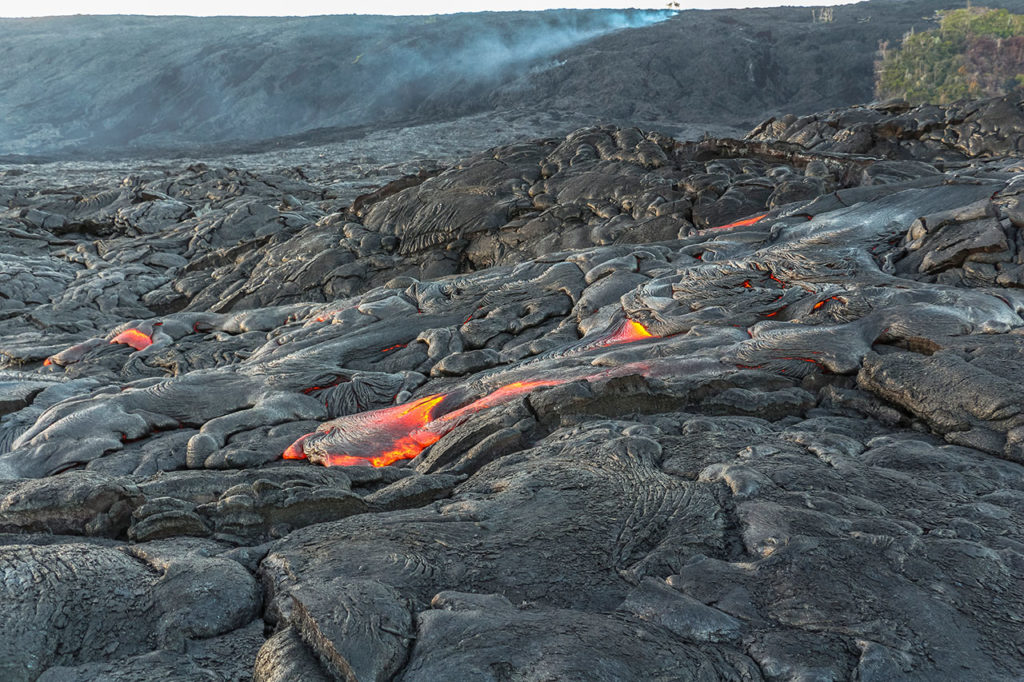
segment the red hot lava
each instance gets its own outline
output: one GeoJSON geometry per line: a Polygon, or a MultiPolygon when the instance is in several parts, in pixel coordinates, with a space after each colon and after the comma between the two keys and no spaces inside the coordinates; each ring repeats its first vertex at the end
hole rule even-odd
{"type": "Polygon", "coordinates": [[[656,337],[641,324],[637,322],[627,318],[619,327],[618,329],[607,336],[595,342],[594,346],[609,346],[633,342],[656,337]]]}
{"type": "Polygon", "coordinates": [[[123,331],[111,340],[109,344],[122,344],[127,345],[138,351],[143,349],[151,345],[153,341],[151,336],[135,328],[131,328],[123,331]]]}
{"type": "Polygon", "coordinates": [[[411,403],[349,415],[324,424],[316,432],[304,435],[292,444],[283,454],[283,459],[302,459],[307,457],[304,445],[308,439],[342,442],[350,450],[368,454],[351,455],[347,452],[339,453],[323,453],[323,462],[326,466],[368,464],[378,467],[385,466],[401,459],[409,459],[440,438],[443,434],[419,433],[421,429],[435,420],[434,409],[447,398],[447,394],[434,394],[419,399],[411,403]]]}
{"type": "Polygon", "coordinates": [[[501,387],[482,397],[456,409],[446,408],[445,401],[452,402],[454,394],[433,394],[417,400],[412,403],[349,415],[323,424],[316,432],[304,435],[293,443],[283,454],[283,459],[304,459],[309,453],[326,466],[371,465],[377,467],[386,466],[400,460],[413,458],[475,413],[507,402],[536,388],[557,385],[567,380],[538,380],[512,383],[501,387]]]}
{"type": "Polygon", "coordinates": [[[752,225],[758,222],[767,216],[769,213],[765,213],[759,215],[733,222],[724,225],[716,226],[709,229],[722,229],[752,225]]]}
{"type": "Polygon", "coordinates": [[[824,306],[831,301],[836,301],[843,302],[843,299],[839,296],[832,296],[822,300],[814,304],[812,310],[818,310],[824,306]]]}
{"type": "MultiPolygon", "coordinates": [[[[458,392],[428,395],[411,403],[344,416],[321,425],[315,432],[302,436],[284,451],[283,459],[303,459],[309,456],[327,466],[371,465],[377,467],[386,466],[400,460],[413,458],[476,413],[508,402],[538,388],[555,386],[577,379],[592,379],[601,373],[566,379],[519,381],[507,384],[467,403],[458,392]]],[[[589,345],[587,349],[626,343],[656,337],[639,323],[627,319],[614,331],[589,345]]]]}

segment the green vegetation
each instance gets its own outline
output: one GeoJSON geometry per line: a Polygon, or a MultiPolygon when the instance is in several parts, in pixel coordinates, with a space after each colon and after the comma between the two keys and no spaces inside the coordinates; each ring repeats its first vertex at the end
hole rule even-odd
{"type": "Polygon", "coordinates": [[[915,103],[946,103],[969,97],[995,96],[1024,90],[1024,15],[1015,15],[1004,9],[970,8],[936,12],[937,28],[925,32],[905,34],[900,48],[893,50],[882,44],[882,60],[877,63],[876,91],[879,98],[900,97],[915,103]]]}

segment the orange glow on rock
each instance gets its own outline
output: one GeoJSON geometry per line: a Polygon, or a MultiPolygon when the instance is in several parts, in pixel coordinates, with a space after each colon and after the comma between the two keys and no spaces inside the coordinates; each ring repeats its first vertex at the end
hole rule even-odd
{"type": "Polygon", "coordinates": [[[594,346],[609,346],[633,342],[656,337],[641,324],[633,320],[627,318],[616,330],[609,335],[595,342],[594,346]]]}
{"type": "Polygon", "coordinates": [[[711,228],[712,229],[721,229],[753,225],[766,217],[769,213],[764,213],[759,215],[711,228]]]}
{"type": "Polygon", "coordinates": [[[472,414],[510,401],[516,397],[528,393],[537,388],[548,387],[565,383],[565,380],[537,380],[533,381],[523,381],[511,383],[501,387],[482,397],[462,407],[440,417],[430,428],[443,428],[445,434],[472,414]]]}
{"type": "Polygon", "coordinates": [[[324,424],[316,432],[304,435],[287,448],[283,454],[284,459],[301,459],[309,457],[305,449],[307,441],[330,441],[337,431],[344,435],[337,440],[341,443],[339,449],[355,451],[320,453],[322,462],[325,466],[341,466],[361,465],[386,466],[398,460],[413,458],[426,447],[439,439],[447,431],[434,432],[423,429],[435,419],[434,409],[447,398],[447,394],[432,394],[406,404],[349,415],[324,424]]]}
{"type": "Polygon", "coordinates": [[[369,457],[363,457],[348,455],[328,455],[324,462],[326,466],[339,466],[370,465],[376,467],[381,467],[390,465],[397,461],[414,458],[428,446],[440,440],[443,435],[431,432],[415,431],[397,440],[392,448],[378,455],[369,457]]]}
{"type": "Polygon", "coordinates": [[[832,296],[822,300],[815,303],[812,309],[817,310],[821,308],[831,301],[838,301],[842,302],[842,299],[838,296],[832,296]]]}
{"type": "Polygon", "coordinates": [[[53,363],[51,358],[49,357],[48,357],[44,360],[43,365],[46,366],[51,366],[53,363]]]}
{"type": "Polygon", "coordinates": [[[565,381],[541,380],[515,382],[502,387],[460,408],[436,417],[437,408],[453,394],[432,394],[410,403],[346,416],[324,424],[315,432],[301,437],[284,451],[283,459],[307,459],[306,444],[310,440],[311,453],[319,446],[329,451],[319,451],[316,458],[327,466],[371,465],[377,467],[387,466],[399,460],[412,459],[453,429],[474,413],[502,404],[537,388],[556,385],[565,381]]]}
{"type": "Polygon", "coordinates": [[[820,363],[816,360],[810,358],[790,356],[785,356],[777,359],[786,360],[790,360],[801,361],[818,365],[820,363]]]}
{"type": "MultiPolygon", "coordinates": [[[[589,380],[605,374],[595,374],[572,378],[516,381],[499,387],[472,401],[463,393],[432,394],[406,404],[343,416],[321,425],[316,432],[300,437],[282,453],[285,459],[308,459],[329,466],[371,465],[379,468],[401,460],[412,459],[475,414],[508,402],[537,389],[559,385],[578,379],[589,380]]],[[[577,349],[583,351],[658,337],[636,321],[625,319],[610,332],[577,349]]],[[[322,387],[313,387],[304,391],[309,393],[322,387]]]]}
{"type": "Polygon", "coordinates": [[[131,328],[125,330],[113,338],[109,344],[123,344],[131,347],[138,351],[150,346],[153,342],[151,336],[137,329],[131,328]]]}
{"type": "Polygon", "coordinates": [[[297,440],[286,449],[282,455],[283,459],[305,459],[306,455],[302,449],[302,443],[311,436],[313,435],[311,432],[310,434],[306,434],[297,440]]]}
{"type": "Polygon", "coordinates": [[[431,411],[446,398],[446,394],[432,394],[417,400],[410,404],[406,404],[390,408],[384,408],[379,412],[387,412],[395,414],[395,419],[400,420],[403,424],[408,423],[413,426],[422,426],[431,422],[434,418],[431,411]]]}

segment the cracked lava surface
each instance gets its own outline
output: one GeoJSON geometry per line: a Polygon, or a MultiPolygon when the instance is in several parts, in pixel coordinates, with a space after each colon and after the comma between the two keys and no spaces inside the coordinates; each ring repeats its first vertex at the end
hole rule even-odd
{"type": "Polygon", "coordinates": [[[0,673],[4,680],[183,679],[437,680],[480,677],[583,679],[825,679],[1020,679],[1024,673],[1019,615],[1024,604],[1024,334],[1024,176],[1019,156],[1024,110],[1011,100],[897,111],[892,103],[765,123],[744,140],[681,141],[633,128],[601,127],[494,148],[355,197],[340,196],[331,178],[355,171],[340,161],[323,175],[289,165],[174,164],[129,175],[75,164],[2,171],[9,210],[0,216],[0,564],[3,568],[0,673]]]}

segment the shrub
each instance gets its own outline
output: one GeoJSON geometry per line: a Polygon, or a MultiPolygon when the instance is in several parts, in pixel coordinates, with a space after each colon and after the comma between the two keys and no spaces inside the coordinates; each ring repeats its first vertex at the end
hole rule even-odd
{"type": "Polygon", "coordinates": [[[1004,9],[967,8],[936,12],[937,28],[919,33],[910,32],[904,36],[901,46],[895,50],[882,49],[882,59],[876,65],[876,93],[880,98],[900,97],[915,103],[947,103],[967,97],[997,96],[1024,89],[1024,15],[1015,15],[1004,9]]]}

